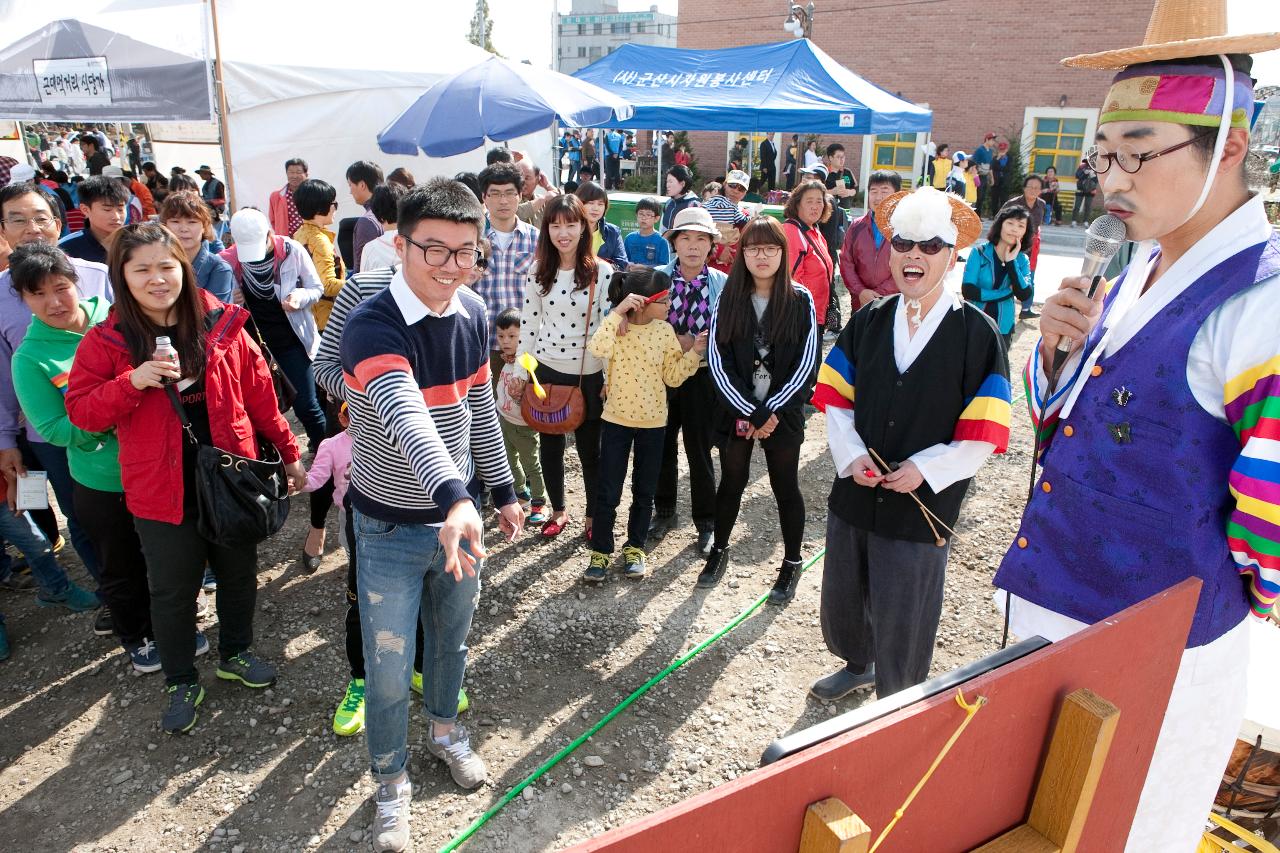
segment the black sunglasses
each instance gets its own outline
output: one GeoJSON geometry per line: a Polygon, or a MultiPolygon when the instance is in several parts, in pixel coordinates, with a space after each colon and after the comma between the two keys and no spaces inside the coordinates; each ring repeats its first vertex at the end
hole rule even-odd
{"type": "Polygon", "coordinates": [[[892,249],[896,252],[905,254],[918,246],[921,252],[927,255],[933,255],[939,253],[944,247],[952,249],[952,245],[937,236],[925,241],[914,241],[895,236],[890,240],[892,249]]]}

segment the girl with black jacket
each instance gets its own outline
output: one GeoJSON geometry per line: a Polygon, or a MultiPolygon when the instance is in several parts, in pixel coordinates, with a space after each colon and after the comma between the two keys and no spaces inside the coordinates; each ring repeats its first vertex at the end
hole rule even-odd
{"type": "Polygon", "coordinates": [[[765,453],[771,487],[777,503],[784,545],[784,559],[768,601],[781,605],[793,598],[799,577],[805,508],[798,482],[799,457],[805,428],[803,409],[814,391],[819,355],[819,332],[813,299],[808,290],[790,279],[787,239],[782,227],[770,217],[757,217],[743,229],[737,256],[711,322],[708,355],[712,379],[724,410],[719,430],[722,477],[716,496],[715,544],[696,585],[705,588],[718,584],[728,565],[728,545],[748,479],[752,451],[758,440],[765,453]]]}

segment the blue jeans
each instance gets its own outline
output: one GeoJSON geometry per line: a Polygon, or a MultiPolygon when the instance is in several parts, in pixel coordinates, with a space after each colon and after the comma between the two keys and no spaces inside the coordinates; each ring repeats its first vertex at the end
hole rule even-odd
{"type": "Polygon", "coordinates": [[[300,343],[291,346],[273,349],[272,353],[283,372],[293,385],[297,393],[292,409],[305,429],[310,445],[314,448],[326,437],[327,423],[324,412],[318,400],[311,360],[300,343]]]}
{"type": "MultiPolygon", "coordinates": [[[[0,537],[12,544],[24,556],[39,587],[41,596],[45,598],[54,598],[64,593],[70,582],[65,572],[54,556],[51,543],[27,513],[15,515],[6,507],[0,507],[0,537]]],[[[7,569],[0,577],[8,576],[7,569]]]]}
{"type": "Polygon", "coordinates": [[[427,524],[392,524],[353,510],[359,604],[365,663],[366,736],[373,776],[380,782],[396,778],[408,767],[407,731],[415,621],[420,618],[423,631],[424,712],[429,719],[449,724],[455,720],[467,655],[466,640],[480,591],[479,564],[475,576],[457,581],[444,571],[444,554],[438,540],[438,529],[427,524]]]}
{"type": "Polygon", "coordinates": [[[653,512],[655,495],[661,470],[667,427],[633,428],[602,421],[600,435],[600,457],[595,514],[592,518],[592,550],[611,555],[615,545],[613,528],[633,447],[635,460],[632,469],[632,498],[627,528],[628,534],[626,545],[643,548],[653,512]]]}
{"type": "Polygon", "coordinates": [[[53,488],[59,508],[66,519],[72,545],[95,582],[100,582],[101,568],[92,540],[79,523],[74,506],[74,481],[70,473],[65,448],[45,442],[31,442],[30,446],[40,464],[47,473],[49,482],[53,488]]]}

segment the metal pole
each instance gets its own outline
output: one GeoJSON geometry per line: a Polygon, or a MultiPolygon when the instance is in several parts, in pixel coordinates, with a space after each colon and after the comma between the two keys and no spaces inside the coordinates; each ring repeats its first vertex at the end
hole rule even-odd
{"type": "Polygon", "coordinates": [[[237,209],[234,172],[231,156],[231,143],[227,118],[228,114],[220,46],[220,37],[216,4],[218,0],[209,0],[214,41],[214,76],[218,96],[220,145],[225,166],[225,176],[227,192],[227,209],[233,212],[237,209]]]}

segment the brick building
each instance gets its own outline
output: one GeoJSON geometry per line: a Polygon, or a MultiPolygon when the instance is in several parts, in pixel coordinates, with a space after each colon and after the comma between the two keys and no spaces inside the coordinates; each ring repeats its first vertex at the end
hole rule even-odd
{"type": "MultiPolygon", "coordinates": [[[[958,0],[815,0],[813,43],[846,67],[890,92],[933,109],[933,141],[950,143],[952,150],[972,151],[990,130],[1011,138],[1019,133],[1036,172],[1056,163],[1065,190],[1071,190],[1078,158],[1095,133],[1098,111],[1111,79],[1111,72],[1064,68],[1057,63],[1061,57],[1140,43],[1151,11],[1151,0],[1066,0],[1056,3],[1011,0],[991,6],[958,0]]],[[[778,0],[682,0],[678,18],[678,47],[708,49],[782,41],[791,36],[782,28],[788,5],[778,0]]],[[[850,167],[864,185],[873,163],[909,174],[921,171],[923,134],[903,134],[897,137],[822,137],[821,145],[838,140],[846,146],[850,167]]],[[[701,132],[689,134],[698,160],[707,176],[719,175],[735,134],[701,132]]],[[[778,134],[774,141],[783,153],[791,134],[778,134]]]]}

